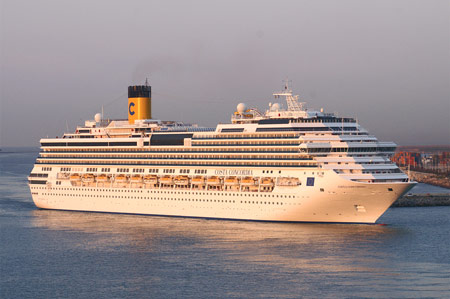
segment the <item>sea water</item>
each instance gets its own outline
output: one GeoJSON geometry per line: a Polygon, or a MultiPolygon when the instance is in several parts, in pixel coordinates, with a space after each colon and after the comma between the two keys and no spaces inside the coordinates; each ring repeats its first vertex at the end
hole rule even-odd
{"type": "Polygon", "coordinates": [[[26,181],[37,154],[36,149],[4,149],[0,155],[0,298],[119,298],[130,297],[161,298],[336,298],[350,297],[371,298],[397,298],[450,297],[450,207],[391,208],[378,220],[378,225],[278,223],[216,220],[45,210],[37,209],[33,204],[26,181]]]}

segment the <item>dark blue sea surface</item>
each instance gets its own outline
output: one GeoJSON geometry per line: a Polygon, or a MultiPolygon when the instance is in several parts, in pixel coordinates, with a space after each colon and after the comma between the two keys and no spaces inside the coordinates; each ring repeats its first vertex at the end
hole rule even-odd
{"type": "Polygon", "coordinates": [[[450,298],[450,207],[391,208],[378,222],[385,225],[307,224],[229,221],[44,210],[36,209],[25,181],[37,155],[36,149],[4,150],[0,154],[0,298],[119,298],[130,297],[161,298],[339,298],[349,297],[370,298],[450,298]]]}

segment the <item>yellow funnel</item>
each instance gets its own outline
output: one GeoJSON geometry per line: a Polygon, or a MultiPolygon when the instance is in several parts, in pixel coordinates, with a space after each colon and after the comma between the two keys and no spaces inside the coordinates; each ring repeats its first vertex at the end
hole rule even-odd
{"type": "Polygon", "coordinates": [[[140,86],[128,86],[128,118],[129,124],[134,124],[136,120],[151,119],[151,86],[145,85],[140,86]]]}

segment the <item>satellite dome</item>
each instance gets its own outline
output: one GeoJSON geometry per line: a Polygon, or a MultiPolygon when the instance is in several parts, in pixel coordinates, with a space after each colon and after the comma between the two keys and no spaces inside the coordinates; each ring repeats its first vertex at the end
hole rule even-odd
{"type": "Polygon", "coordinates": [[[273,105],[272,103],[271,110],[273,111],[277,111],[281,109],[281,105],[278,103],[274,103],[273,105]]]}
{"type": "Polygon", "coordinates": [[[100,113],[96,113],[98,114],[95,114],[94,118],[95,122],[101,122],[102,118],[102,114],[100,113]]]}
{"type": "Polygon", "coordinates": [[[243,103],[239,103],[237,106],[237,111],[239,114],[243,114],[247,109],[246,105],[243,103]]]}

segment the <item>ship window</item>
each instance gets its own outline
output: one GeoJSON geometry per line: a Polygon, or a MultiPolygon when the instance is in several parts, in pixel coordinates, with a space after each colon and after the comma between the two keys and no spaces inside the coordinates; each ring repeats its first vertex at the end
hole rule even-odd
{"type": "Polygon", "coordinates": [[[225,128],[221,129],[221,132],[225,133],[226,132],[243,132],[244,130],[244,128],[225,128]]]}

